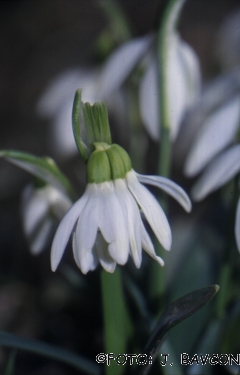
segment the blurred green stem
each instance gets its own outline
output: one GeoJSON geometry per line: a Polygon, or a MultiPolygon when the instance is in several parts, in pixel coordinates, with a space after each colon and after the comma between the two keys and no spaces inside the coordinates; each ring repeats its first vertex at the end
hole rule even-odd
{"type": "MultiPolygon", "coordinates": [[[[104,320],[105,342],[105,353],[108,354],[113,353],[114,358],[119,354],[127,353],[127,343],[131,334],[131,327],[126,305],[124,299],[120,268],[117,268],[113,274],[108,273],[102,269],[101,277],[103,310],[104,320]]],[[[124,366],[119,366],[114,360],[110,360],[110,365],[105,367],[105,375],[119,375],[123,374],[125,370],[124,366]]]]}
{"type": "MultiPolygon", "coordinates": [[[[170,174],[171,158],[171,151],[170,128],[171,128],[170,111],[168,92],[168,85],[169,73],[168,71],[169,55],[171,48],[172,39],[174,36],[176,26],[182,7],[186,0],[170,0],[167,5],[166,9],[163,14],[162,21],[159,28],[157,42],[158,64],[159,100],[160,116],[159,115],[161,140],[158,164],[158,174],[168,178],[170,174]]],[[[166,288],[166,283],[165,268],[159,269],[158,265],[154,263],[152,271],[152,277],[150,291],[151,297],[158,298],[163,295],[166,288]]],[[[164,258],[166,253],[163,249],[161,245],[157,243],[156,246],[156,250],[157,254],[164,258]]],[[[159,201],[165,212],[167,212],[167,199],[165,194],[159,201]]]]}
{"type": "MultiPolygon", "coordinates": [[[[158,173],[160,176],[169,177],[170,171],[171,154],[170,133],[170,127],[167,100],[167,77],[166,73],[167,55],[167,36],[166,34],[168,30],[167,24],[169,11],[169,8],[167,8],[159,28],[157,41],[158,63],[159,102],[160,114],[160,127],[161,141],[159,153],[158,168],[158,173]]],[[[158,298],[163,295],[165,288],[165,268],[160,269],[158,263],[153,263],[151,272],[150,289],[151,298],[158,298]]],[[[155,245],[157,254],[162,257],[164,250],[160,244],[156,241],[155,245]]],[[[167,204],[166,195],[165,195],[159,199],[160,203],[164,210],[167,210],[167,204]]]]}

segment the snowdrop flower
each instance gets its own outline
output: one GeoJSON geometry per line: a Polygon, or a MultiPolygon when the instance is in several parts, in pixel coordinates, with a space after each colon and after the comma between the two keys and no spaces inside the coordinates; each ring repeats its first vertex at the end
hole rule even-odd
{"type": "Polygon", "coordinates": [[[72,243],[74,258],[81,271],[85,274],[90,270],[94,270],[99,262],[107,272],[114,272],[116,264],[124,265],[127,261],[130,254],[137,268],[142,264],[142,248],[163,267],[164,261],[156,255],[152,242],[144,226],[141,215],[142,211],[158,240],[166,250],[170,250],[171,244],[171,230],[165,214],[155,198],[141,183],[148,184],[159,187],[175,198],[188,212],[191,208],[191,203],[185,192],[175,183],[165,178],[156,176],[145,176],[137,174],[132,168],[130,159],[126,151],[116,144],[108,144],[104,142],[94,142],[95,149],[91,154],[87,162],[87,187],[82,197],[71,207],[62,220],[55,235],[51,252],[51,260],[52,270],[55,271],[61,259],[69,238],[72,233],[72,243]]]}
{"type": "MultiPolygon", "coordinates": [[[[234,93],[232,89],[232,97],[214,109],[210,115],[206,116],[205,120],[197,132],[186,160],[185,167],[185,174],[192,178],[201,172],[203,172],[193,187],[192,192],[192,196],[194,200],[199,201],[203,199],[212,192],[216,190],[232,179],[240,170],[240,145],[233,143],[240,125],[240,96],[239,91],[234,93]]],[[[240,200],[236,211],[235,234],[238,248],[240,252],[240,200]]]]}
{"type": "Polygon", "coordinates": [[[30,245],[30,250],[33,255],[39,254],[46,247],[57,224],[72,205],[72,202],[68,196],[52,186],[47,184],[41,187],[35,187],[31,184],[24,189],[22,197],[22,208],[23,228],[30,245]]]}

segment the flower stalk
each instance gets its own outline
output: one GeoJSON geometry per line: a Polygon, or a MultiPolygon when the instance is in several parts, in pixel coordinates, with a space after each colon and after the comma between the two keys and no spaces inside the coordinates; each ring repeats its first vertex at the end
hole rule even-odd
{"type": "MultiPolygon", "coordinates": [[[[125,302],[122,283],[121,272],[118,267],[113,274],[110,274],[104,270],[102,270],[101,275],[102,297],[102,303],[104,319],[105,343],[105,353],[113,353],[117,355],[121,353],[126,353],[127,345],[132,333],[132,327],[125,302]]],[[[125,370],[123,366],[119,366],[115,361],[111,361],[110,365],[105,367],[105,374],[108,375],[114,374],[119,375],[123,374],[125,370]]]]}
{"type": "MultiPolygon", "coordinates": [[[[160,101],[159,105],[160,113],[160,125],[161,143],[159,152],[158,169],[158,174],[168,178],[170,174],[171,156],[171,146],[170,131],[171,125],[169,109],[168,81],[169,77],[168,75],[169,47],[171,41],[170,39],[175,31],[176,24],[179,16],[180,11],[185,1],[186,0],[172,0],[167,7],[158,31],[158,76],[159,97],[160,101]]],[[[156,264],[152,264],[152,268],[150,286],[150,293],[153,298],[162,296],[165,290],[165,270],[163,269],[159,270],[156,264]]],[[[162,255],[163,249],[160,243],[156,242],[155,246],[157,254],[162,255]]],[[[167,210],[167,198],[165,196],[160,198],[160,202],[164,209],[167,210]]]]}

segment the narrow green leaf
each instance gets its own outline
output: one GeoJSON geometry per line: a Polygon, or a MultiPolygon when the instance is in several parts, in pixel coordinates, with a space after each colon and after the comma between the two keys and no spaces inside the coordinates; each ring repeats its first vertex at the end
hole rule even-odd
{"type": "MultiPolygon", "coordinates": [[[[215,295],[219,289],[219,285],[213,285],[208,287],[207,287],[196,290],[182,297],[176,301],[170,304],[160,318],[155,328],[152,333],[144,351],[146,354],[151,356],[153,362],[157,356],[165,336],[168,331],[177,324],[189,317],[209,302],[215,295]]],[[[147,364],[139,374],[146,375],[150,369],[151,365],[147,364]]]]}
{"type": "Polygon", "coordinates": [[[74,354],[66,350],[61,349],[55,346],[39,341],[25,338],[12,334],[6,332],[0,331],[0,345],[11,348],[16,349],[28,351],[42,356],[51,358],[58,361],[66,363],[75,368],[79,370],[83,371],[87,374],[94,375],[100,375],[101,371],[100,367],[94,363],[84,358],[74,354]]]}
{"type": "Polygon", "coordinates": [[[55,163],[54,160],[48,157],[38,157],[31,154],[19,151],[11,150],[0,150],[0,157],[2,157],[32,174],[40,178],[50,185],[52,185],[61,191],[67,194],[74,199],[75,197],[75,193],[70,182],[64,174],[60,170],[55,163]]]}

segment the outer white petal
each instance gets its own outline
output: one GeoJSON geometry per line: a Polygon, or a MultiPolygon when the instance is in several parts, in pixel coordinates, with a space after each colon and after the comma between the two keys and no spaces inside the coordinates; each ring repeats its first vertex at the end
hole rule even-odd
{"type": "Polygon", "coordinates": [[[140,105],[140,109],[142,120],[146,128],[150,135],[154,140],[158,140],[160,135],[160,119],[159,112],[160,114],[159,103],[159,90],[158,81],[157,62],[155,58],[149,65],[142,79],[140,86],[139,95],[140,105]]]}
{"type": "Polygon", "coordinates": [[[98,196],[98,191],[97,184],[91,184],[91,195],[84,207],[79,217],[76,228],[75,232],[75,236],[74,243],[75,241],[74,252],[74,257],[78,260],[77,263],[80,264],[80,267],[83,273],[87,273],[91,266],[90,260],[91,258],[93,263],[92,249],[95,242],[98,228],[97,224],[97,220],[99,201],[102,198],[98,196]]]}
{"type": "Polygon", "coordinates": [[[215,111],[212,115],[207,118],[199,132],[197,134],[186,161],[185,170],[186,175],[193,176],[200,172],[203,168],[215,155],[226,147],[233,139],[240,122],[240,97],[239,95],[215,111]]]}
{"type": "Polygon", "coordinates": [[[111,257],[109,254],[108,249],[108,245],[102,236],[101,233],[98,233],[95,245],[99,259],[100,262],[103,268],[108,272],[113,273],[116,267],[116,263],[111,257]]]}
{"type": "Polygon", "coordinates": [[[185,82],[187,90],[187,104],[186,102],[187,107],[193,105],[199,97],[201,85],[201,80],[200,67],[199,60],[195,52],[188,44],[181,40],[180,47],[180,52],[183,63],[183,66],[185,78],[185,82]]]}
{"type": "Polygon", "coordinates": [[[127,229],[127,217],[125,212],[114,190],[114,186],[113,182],[107,182],[99,184],[98,183],[99,195],[101,198],[99,201],[99,208],[97,220],[98,220],[97,224],[102,233],[102,234],[105,239],[109,244],[109,248],[108,246],[110,256],[118,263],[122,265],[126,263],[128,258],[129,252],[129,241],[127,229]]]}
{"type": "Polygon", "coordinates": [[[166,71],[167,93],[167,100],[168,114],[170,122],[170,131],[171,139],[175,141],[186,107],[186,103],[188,102],[187,95],[187,85],[184,68],[181,56],[181,44],[179,36],[175,33],[171,38],[171,43],[167,54],[166,71]]]}
{"type": "Polygon", "coordinates": [[[54,238],[51,251],[51,266],[53,271],[55,271],[62,257],[63,253],[68,241],[74,226],[77,220],[90,195],[90,190],[88,185],[85,191],[83,196],[72,206],[61,221],[54,238]]]}
{"type": "MultiPolygon", "coordinates": [[[[93,103],[95,99],[96,85],[96,76],[97,72],[93,70],[81,69],[69,69],[65,71],[61,74],[54,78],[45,91],[38,103],[37,109],[40,114],[47,117],[51,117],[56,115],[61,108],[64,103],[71,99],[72,103],[75,93],[75,91],[80,88],[84,88],[82,100],[88,102],[93,103]]],[[[71,116],[68,122],[71,126],[71,116]]]]}
{"type": "Polygon", "coordinates": [[[117,179],[114,184],[115,184],[115,190],[118,197],[122,206],[125,207],[127,220],[126,224],[128,229],[130,248],[131,255],[137,268],[140,268],[141,263],[142,259],[141,238],[141,219],[139,210],[135,200],[129,191],[126,184],[125,180],[117,179]]]}
{"type": "Polygon", "coordinates": [[[146,218],[154,232],[159,241],[166,250],[170,250],[172,239],[170,226],[164,213],[157,201],[149,191],[142,185],[138,181],[135,173],[133,170],[127,173],[126,178],[127,184],[129,189],[135,198],[142,210],[146,218]]]}
{"type": "Polygon", "coordinates": [[[156,255],[153,244],[142,222],[141,223],[141,233],[142,243],[142,247],[148,254],[150,256],[155,260],[162,266],[164,266],[164,262],[162,258],[156,255]]]}
{"type": "Polygon", "coordinates": [[[192,193],[193,198],[198,201],[206,197],[210,193],[217,189],[223,185],[236,175],[240,170],[240,145],[235,145],[215,158],[196,183],[193,188],[192,193]]]}
{"type": "Polygon", "coordinates": [[[169,179],[164,177],[158,176],[152,176],[142,175],[135,172],[137,177],[138,181],[145,184],[149,184],[157,187],[163,190],[178,201],[181,206],[188,212],[192,211],[191,210],[191,202],[188,196],[185,192],[180,186],[169,179]]]}
{"type": "Polygon", "coordinates": [[[61,220],[68,210],[72,205],[72,202],[69,197],[58,190],[51,186],[48,186],[48,192],[47,190],[49,206],[50,209],[58,220],[61,220]]]}
{"type": "Polygon", "coordinates": [[[103,66],[100,78],[101,91],[103,96],[108,96],[112,92],[118,89],[127,77],[131,71],[139,61],[144,55],[150,45],[152,38],[150,35],[145,37],[137,38],[126,43],[122,45],[111,55],[103,66]]]}
{"type": "Polygon", "coordinates": [[[48,217],[46,217],[44,221],[40,227],[38,229],[37,233],[32,237],[34,238],[30,238],[30,250],[33,255],[37,255],[40,254],[48,242],[50,238],[50,233],[51,235],[54,226],[53,223],[52,219],[48,217]]]}
{"type": "Polygon", "coordinates": [[[82,273],[86,274],[89,270],[94,270],[96,267],[98,263],[98,259],[94,251],[84,250],[83,251],[82,255],[81,253],[81,258],[80,260],[79,253],[79,249],[77,248],[76,237],[76,232],[74,232],[73,236],[73,240],[72,242],[74,258],[79,268],[81,269],[82,273]]]}
{"type": "Polygon", "coordinates": [[[237,246],[240,253],[240,198],[237,205],[236,215],[235,226],[235,235],[237,246]]]}
{"type": "Polygon", "coordinates": [[[44,197],[41,193],[41,189],[37,190],[33,188],[30,184],[23,192],[22,201],[22,210],[23,222],[24,230],[27,236],[30,236],[46,214],[49,208],[47,199],[44,199],[44,197]]]}

